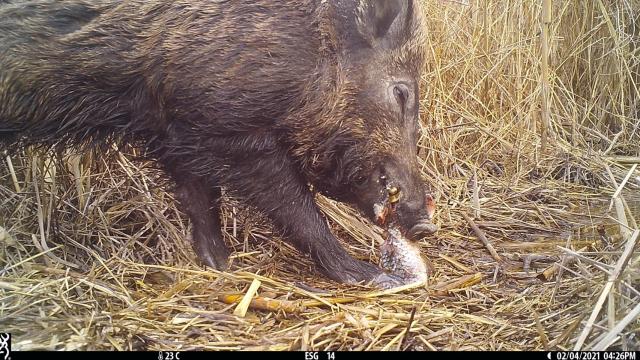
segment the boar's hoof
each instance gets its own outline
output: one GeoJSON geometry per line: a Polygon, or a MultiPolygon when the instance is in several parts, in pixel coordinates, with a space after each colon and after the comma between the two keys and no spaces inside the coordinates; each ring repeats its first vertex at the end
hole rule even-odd
{"type": "Polygon", "coordinates": [[[213,249],[209,247],[206,243],[198,241],[195,250],[201,262],[205,265],[210,267],[219,271],[225,271],[228,267],[228,261],[229,253],[227,249],[223,248],[219,248],[213,249]]]}

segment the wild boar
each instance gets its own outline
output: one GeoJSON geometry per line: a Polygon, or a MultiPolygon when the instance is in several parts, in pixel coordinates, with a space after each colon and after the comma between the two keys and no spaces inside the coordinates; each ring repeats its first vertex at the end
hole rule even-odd
{"type": "Polygon", "coordinates": [[[417,167],[420,79],[425,63],[425,20],[418,0],[245,0],[223,1],[187,0],[67,0],[0,1],[0,145],[10,150],[33,144],[55,149],[79,149],[114,142],[138,145],[149,159],[155,160],[173,182],[182,208],[192,223],[194,248],[203,263],[216,269],[226,269],[229,251],[221,235],[219,201],[222,189],[265,213],[297,249],[310,256],[323,274],[339,282],[387,284],[400,281],[373,264],[355,259],[339,244],[314,200],[314,191],[357,207],[367,217],[376,220],[375,205],[386,201],[391,187],[398,192],[397,214],[400,229],[413,240],[434,231],[426,188],[417,167]]]}

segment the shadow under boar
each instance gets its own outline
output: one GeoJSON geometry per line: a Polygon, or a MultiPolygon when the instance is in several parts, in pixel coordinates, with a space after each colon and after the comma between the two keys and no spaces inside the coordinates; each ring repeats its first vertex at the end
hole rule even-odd
{"type": "Polygon", "coordinates": [[[194,249],[204,263],[219,270],[226,269],[229,252],[221,236],[219,201],[222,188],[267,214],[289,242],[311,257],[323,275],[340,282],[400,283],[373,264],[352,258],[336,239],[314,201],[314,190],[355,207],[375,221],[375,208],[386,201],[390,187],[401,190],[396,215],[401,228],[413,240],[436,230],[430,222],[429,197],[417,170],[417,139],[419,135],[419,82],[424,63],[424,21],[418,1],[396,0],[282,0],[254,1],[68,0],[0,1],[0,141],[7,150],[34,144],[61,150],[72,147],[79,149],[115,141],[137,145],[172,178],[181,206],[192,222],[194,249]]]}

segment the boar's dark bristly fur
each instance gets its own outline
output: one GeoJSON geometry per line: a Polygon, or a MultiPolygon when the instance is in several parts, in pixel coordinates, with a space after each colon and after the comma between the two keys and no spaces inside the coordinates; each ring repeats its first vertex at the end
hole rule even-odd
{"type": "Polygon", "coordinates": [[[192,222],[194,248],[205,264],[220,269],[226,268],[228,252],[220,232],[219,205],[221,187],[267,214],[295,247],[310,255],[324,274],[340,282],[394,281],[374,265],[354,259],[340,246],[315,203],[311,187],[338,200],[351,203],[373,219],[373,206],[385,199],[385,186],[398,186],[403,192],[397,211],[405,231],[431,216],[425,214],[425,191],[417,171],[416,154],[420,73],[424,64],[424,23],[417,0],[347,0],[187,1],[35,0],[0,2],[0,146],[10,149],[35,144],[60,149],[118,142],[139,145],[150,159],[155,159],[175,183],[177,196],[192,222]]]}

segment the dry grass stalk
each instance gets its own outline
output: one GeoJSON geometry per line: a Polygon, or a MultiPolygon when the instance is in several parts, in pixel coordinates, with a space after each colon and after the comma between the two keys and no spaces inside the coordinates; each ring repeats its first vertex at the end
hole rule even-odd
{"type": "Polygon", "coordinates": [[[625,248],[608,280],[603,289],[589,318],[585,327],[577,341],[574,347],[574,350],[581,350],[583,344],[586,338],[589,334],[592,328],[596,318],[601,309],[602,306],[613,286],[621,274],[624,267],[627,263],[635,247],[638,237],[640,234],[640,230],[636,230],[627,241],[625,248]]]}
{"type": "Polygon", "coordinates": [[[252,300],[261,284],[260,280],[254,279],[251,284],[249,288],[241,300],[238,304],[233,313],[237,316],[244,317],[246,314],[252,301],[252,300]]]}
{"type": "MultiPolygon", "coordinates": [[[[249,307],[254,309],[278,312],[279,311],[283,311],[287,313],[298,313],[301,309],[301,305],[297,303],[289,301],[273,299],[264,297],[256,296],[250,301],[249,307]]],[[[244,296],[236,294],[229,294],[225,295],[220,295],[219,300],[228,304],[233,304],[240,303],[244,296]]]]}
{"type": "Polygon", "coordinates": [[[633,164],[633,165],[629,171],[612,196],[612,200],[618,197],[621,193],[627,182],[631,177],[634,173],[638,165],[639,164],[633,164]]]}
{"type": "Polygon", "coordinates": [[[477,180],[477,170],[474,166],[473,172],[473,176],[472,183],[473,187],[472,194],[473,198],[474,218],[479,220],[480,216],[480,209],[479,190],[477,180]]]}
{"type": "Polygon", "coordinates": [[[7,156],[6,159],[7,164],[10,175],[16,192],[19,193],[21,192],[21,188],[18,181],[12,161],[10,156],[7,156]]]}
{"type": "Polygon", "coordinates": [[[478,273],[472,274],[463,276],[463,277],[435,285],[433,288],[433,294],[435,295],[444,296],[455,290],[464,288],[472,286],[481,282],[483,278],[483,274],[478,273]]]}
{"type": "Polygon", "coordinates": [[[485,235],[478,227],[475,223],[469,216],[462,212],[461,214],[466,221],[467,221],[479,240],[481,240],[484,245],[490,253],[493,258],[498,262],[502,262],[502,258],[498,254],[485,235]]]}
{"type": "Polygon", "coordinates": [[[636,320],[640,314],[640,303],[637,303],[635,307],[617,324],[608,332],[604,338],[593,347],[593,351],[603,351],[607,349],[613,343],[620,332],[632,322],[636,320]]]}
{"type": "Polygon", "coordinates": [[[550,26],[552,15],[552,0],[543,0],[542,5],[542,20],[541,53],[541,91],[542,113],[542,125],[541,151],[544,155],[549,137],[553,138],[550,117],[550,86],[549,81],[550,73],[549,66],[550,40],[550,26]]]}

